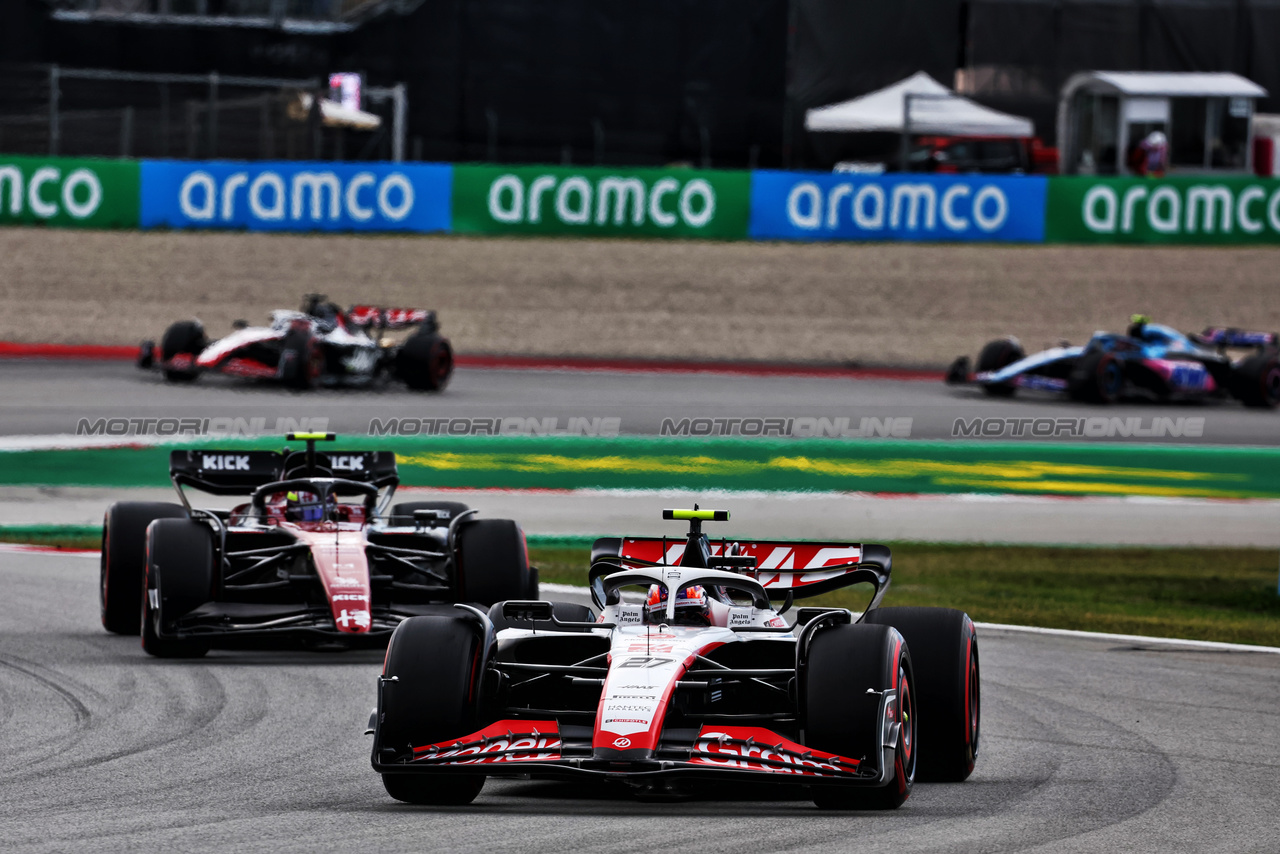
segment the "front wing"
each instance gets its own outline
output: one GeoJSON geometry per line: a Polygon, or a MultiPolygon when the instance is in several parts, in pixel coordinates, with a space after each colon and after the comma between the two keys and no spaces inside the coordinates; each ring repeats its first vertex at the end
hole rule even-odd
{"type": "Polygon", "coordinates": [[[803,785],[882,786],[889,782],[893,767],[892,745],[882,744],[879,761],[846,757],[806,747],[763,727],[704,725],[690,742],[661,745],[654,760],[625,762],[593,757],[589,738],[575,737],[576,733],[563,732],[556,720],[503,720],[454,741],[416,747],[409,753],[394,757],[395,750],[378,751],[376,738],[372,766],[378,773],[522,775],[547,778],[602,778],[639,784],[671,777],[692,777],[797,783],[803,785]]]}

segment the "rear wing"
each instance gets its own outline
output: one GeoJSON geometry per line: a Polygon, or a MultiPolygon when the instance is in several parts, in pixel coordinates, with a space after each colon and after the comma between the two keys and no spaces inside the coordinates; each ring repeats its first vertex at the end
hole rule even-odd
{"type": "MultiPolygon", "coordinates": [[[[176,487],[188,486],[213,495],[248,495],[260,486],[294,477],[306,476],[306,451],[283,452],[262,450],[210,449],[193,451],[172,451],[170,455],[170,476],[176,487]]],[[[357,451],[315,452],[315,476],[344,478],[381,487],[399,485],[395,454],[387,451],[357,451]]]]}
{"type": "Polygon", "coordinates": [[[430,310],[410,308],[389,308],[367,305],[354,305],[347,311],[347,318],[353,325],[364,328],[372,327],[390,330],[397,330],[420,325],[434,329],[438,328],[436,313],[430,310]]]}
{"type": "Polygon", "coordinates": [[[1273,333],[1250,331],[1233,328],[1208,327],[1198,337],[1201,343],[1226,347],[1275,347],[1280,344],[1280,337],[1273,333]]]}
{"type": "MultiPolygon", "coordinates": [[[[725,551],[731,540],[708,541],[711,558],[709,568],[729,570],[755,578],[773,599],[810,597],[861,582],[874,584],[878,598],[888,586],[892,560],[889,548],[883,545],[840,542],[737,541],[737,554],[725,557],[725,551]]],[[[597,579],[617,571],[654,566],[680,566],[687,547],[685,538],[599,538],[593,546],[588,580],[594,589],[597,579]]]]}

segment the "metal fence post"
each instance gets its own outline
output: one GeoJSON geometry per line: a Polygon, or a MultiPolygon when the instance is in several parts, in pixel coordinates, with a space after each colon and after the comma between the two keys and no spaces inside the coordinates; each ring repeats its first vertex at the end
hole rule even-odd
{"type": "Polygon", "coordinates": [[[55,64],[50,66],[49,87],[49,115],[50,155],[56,156],[59,152],[60,142],[59,97],[59,66],[55,64]]]}
{"type": "Polygon", "coordinates": [[[496,162],[497,158],[497,141],[498,117],[495,111],[490,108],[485,108],[485,114],[487,129],[487,136],[486,159],[491,163],[496,162]]]}
{"type": "Polygon", "coordinates": [[[215,71],[209,73],[209,86],[208,149],[207,156],[212,159],[216,157],[218,130],[218,111],[217,106],[219,78],[219,74],[215,71]]]}
{"type": "Polygon", "coordinates": [[[159,83],[160,97],[160,153],[162,157],[167,157],[169,153],[170,111],[169,89],[167,83],[159,83]]]}
{"type": "Polygon", "coordinates": [[[393,88],[393,115],[392,160],[399,163],[404,160],[407,125],[407,98],[406,85],[398,82],[393,88]]]}
{"type": "Polygon", "coordinates": [[[125,158],[130,157],[133,137],[134,116],[135,114],[134,107],[130,105],[123,108],[122,112],[121,123],[120,157],[125,158]]]}

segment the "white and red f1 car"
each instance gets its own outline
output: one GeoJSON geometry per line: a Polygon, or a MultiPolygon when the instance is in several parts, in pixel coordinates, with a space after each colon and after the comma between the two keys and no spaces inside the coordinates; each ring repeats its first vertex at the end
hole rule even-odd
{"type": "Polygon", "coordinates": [[[891,577],[889,548],[873,544],[786,542],[712,542],[701,530],[702,521],[728,519],[727,511],[664,510],[664,518],[690,521],[687,538],[607,538],[596,541],[588,575],[598,615],[585,605],[511,600],[484,610],[459,605],[455,613],[410,619],[398,626],[390,642],[369,732],[374,736],[372,763],[391,797],[415,804],[458,804],[473,801],[489,776],[592,778],[629,785],[641,793],[666,794],[699,779],[758,780],[806,785],[819,808],[896,808],[908,797],[916,780],[962,781],[973,771],[978,745],[980,702],[978,647],[972,622],[963,612],[933,608],[878,608],[891,577]],[[784,617],[794,599],[866,582],[874,591],[864,614],[829,608],[800,608],[793,623],[784,617]]]}
{"type": "Polygon", "coordinates": [[[242,378],[277,381],[296,387],[367,385],[384,376],[394,377],[416,390],[439,391],[447,385],[453,371],[453,356],[449,340],[440,335],[435,311],[356,305],[344,312],[320,294],[308,294],[300,311],[274,310],[268,327],[251,327],[239,320],[235,332],[211,343],[200,320],[174,322],[166,331],[157,350],[153,341],[143,341],[137,361],[140,368],[161,370],[168,381],[189,382],[208,371],[242,378]],[[395,344],[383,340],[384,332],[413,329],[407,339],[395,344]]]}
{"type": "Polygon", "coordinates": [[[110,633],[139,635],[145,652],[162,657],[198,657],[215,647],[319,646],[333,648],[383,647],[402,620],[433,613],[453,613],[453,602],[467,602],[487,606],[501,600],[537,595],[537,573],[528,563],[524,534],[514,520],[475,519],[475,511],[455,501],[392,502],[399,481],[394,453],[383,451],[315,451],[315,441],[333,441],[333,434],[289,434],[288,440],[305,440],[306,451],[219,449],[170,452],[170,473],[181,503],[119,502],[110,506],[104,518],[100,583],[101,622],[110,633]],[[217,495],[247,495],[247,501],[229,510],[192,508],[184,486],[217,495]]]}

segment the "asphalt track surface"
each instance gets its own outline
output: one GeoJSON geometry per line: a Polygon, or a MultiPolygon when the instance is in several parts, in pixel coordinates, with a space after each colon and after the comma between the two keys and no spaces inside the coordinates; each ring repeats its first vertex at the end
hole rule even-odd
{"type": "MultiPolygon", "coordinates": [[[[641,372],[459,369],[444,394],[416,394],[395,383],[372,389],[325,389],[303,393],[211,375],[189,385],[167,384],[158,373],[143,372],[123,361],[0,359],[0,435],[74,434],[81,419],[202,417],[226,419],[264,419],[268,433],[280,419],[328,418],[328,429],[347,435],[366,435],[372,421],[473,418],[557,419],[559,429],[568,428],[570,418],[616,418],[622,434],[657,434],[665,419],[848,418],[851,430],[861,429],[863,419],[910,419],[910,439],[953,439],[956,423],[977,418],[1042,419],[1078,420],[1099,417],[1134,420],[1145,431],[1159,419],[1203,419],[1202,436],[1111,437],[1108,441],[1273,445],[1280,439],[1280,412],[1248,410],[1236,402],[1165,404],[1130,403],[1108,407],[1087,406],[1046,396],[1022,395],[1012,400],[991,399],[975,388],[950,388],[939,382],[779,375],[769,376],[641,372]]],[[[1033,441],[1030,422],[989,438],[1033,441]]],[[[1073,441],[1066,422],[1045,440],[1073,441]]]]}
{"type": "Polygon", "coordinates": [[[676,802],[649,803],[612,789],[515,780],[491,781],[474,804],[465,808],[417,808],[391,801],[368,766],[369,740],[360,734],[374,699],[379,653],[218,653],[190,662],[149,660],[134,639],[108,635],[97,625],[95,560],[76,556],[4,553],[0,560],[7,610],[0,628],[0,837],[5,851],[360,851],[594,852],[687,850],[725,852],[809,851],[1275,852],[1280,801],[1280,655],[1190,651],[1094,640],[982,632],[983,714],[980,758],[974,775],[964,784],[920,785],[902,809],[891,813],[821,814],[795,789],[731,789],[676,802]]]}

